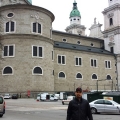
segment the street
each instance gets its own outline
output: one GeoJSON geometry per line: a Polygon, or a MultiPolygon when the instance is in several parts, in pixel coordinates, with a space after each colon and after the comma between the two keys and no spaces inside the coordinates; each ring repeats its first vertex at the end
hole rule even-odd
{"type": "MultiPolygon", "coordinates": [[[[61,104],[61,100],[60,100],[56,102],[38,102],[34,99],[20,99],[16,100],[9,99],[5,100],[6,102],[6,112],[2,118],[0,119],[3,120],[66,120],[67,105],[63,105],[61,104]]],[[[93,116],[94,120],[118,120],[120,119],[120,115],[101,114],[96,114],[94,115],[93,116]]]]}

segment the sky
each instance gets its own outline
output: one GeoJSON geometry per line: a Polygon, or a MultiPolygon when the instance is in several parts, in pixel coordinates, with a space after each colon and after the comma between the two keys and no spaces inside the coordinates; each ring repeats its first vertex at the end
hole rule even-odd
{"type": "MultiPolygon", "coordinates": [[[[54,14],[55,18],[55,19],[52,24],[53,29],[56,30],[65,32],[65,28],[70,25],[70,22],[69,17],[71,10],[72,12],[73,4],[74,0],[32,0],[32,4],[36,6],[38,6],[46,9],[50,11],[54,14]]],[[[89,29],[94,22],[94,18],[96,18],[96,22],[102,24],[101,30],[103,31],[104,29],[104,17],[102,13],[103,10],[104,12],[104,9],[108,7],[108,0],[76,0],[78,9],[80,11],[81,17],[81,25],[84,25],[86,28],[86,35],[89,35],[90,31],[89,29]]]]}

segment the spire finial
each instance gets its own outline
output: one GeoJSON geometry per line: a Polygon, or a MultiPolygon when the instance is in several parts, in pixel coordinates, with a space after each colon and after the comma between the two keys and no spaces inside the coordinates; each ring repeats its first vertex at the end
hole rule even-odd
{"type": "Polygon", "coordinates": [[[94,24],[96,24],[96,18],[94,18],[94,24]]]}

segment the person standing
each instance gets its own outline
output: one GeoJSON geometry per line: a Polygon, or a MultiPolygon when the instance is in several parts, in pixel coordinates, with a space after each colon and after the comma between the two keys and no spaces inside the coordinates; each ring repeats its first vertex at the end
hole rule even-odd
{"type": "Polygon", "coordinates": [[[69,103],[67,111],[67,119],[65,120],[93,120],[93,119],[89,103],[88,101],[82,98],[82,88],[78,87],[79,88],[76,88],[75,94],[75,98],[69,102],[69,103]]]}

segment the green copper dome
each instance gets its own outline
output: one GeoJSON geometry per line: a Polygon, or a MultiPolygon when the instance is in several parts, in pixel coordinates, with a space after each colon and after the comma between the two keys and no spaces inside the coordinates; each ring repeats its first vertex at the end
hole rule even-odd
{"type": "Polygon", "coordinates": [[[77,4],[75,0],[73,4],[73,9],[70,14],[70,17],[77,17],[75,16],[81,17],[79,10],[77,8],[77,4]]]}
{"type": "Polygon", "coordinates": [[[26,0],[31,4],[32,4],[32,0],[26,0]]]}

